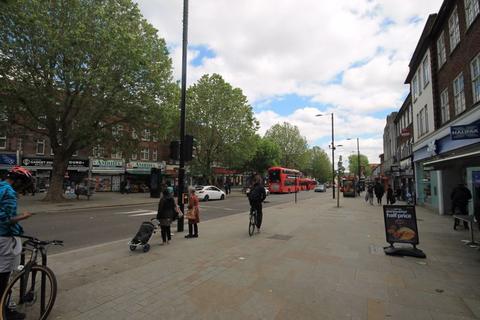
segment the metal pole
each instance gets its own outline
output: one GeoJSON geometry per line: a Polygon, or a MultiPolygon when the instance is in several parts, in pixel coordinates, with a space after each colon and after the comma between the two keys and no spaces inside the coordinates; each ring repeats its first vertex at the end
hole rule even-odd
{"type": "Polygon", "coordinates": [[[357,188],[361,187],[360,186],[361,171],[360,162],[361,164],[360,160],[359,143],[359,139],[357,136],[357,155],[358,177],[358,184],[357,188]]]}
{"type": "Polygon", "coordinates": [[[297,186],[298,182],[297,178],[298,180],[298,176],[296,174],[295,177],[295,203],[297,203],[297,195],[298,191],[297,186]]]}
{"type": "Polygon", "coordinates": [[[340,200],[340,175],[337,175],[337,208],[341,207],[340,206],[340,202],[339,204],[340,200]]]}
{"type": "Polygon", "coordinates": [[[332,142],[331,146],[332,150],[332,183],[333,199],[335,199],[335,173],[334,162],[335,160],[334,155],[335,151],[334,138],[334,115],[332,112],[331,117],[331,121],[332,129],[331,127],[332,133],[332,142]]]}
{"type": "MultiPolygon", "coordinates": [[[[178,199],[178,204],[182,213],[184,213],[184,205],[183,200],[185,173],[185,138],[186,106],[186,88],[187,66],[187,56],[188,34],[188,0],[184,0],[183,17],[183,32],[182,55],[182,69],[181,90],[180,113],[180,158],[178,182],[178,189],[177,193],[178,199]]],[[[184,220],[182,215],[177,222],[177,232],[183,232],[184,228],[184,220]]]]}

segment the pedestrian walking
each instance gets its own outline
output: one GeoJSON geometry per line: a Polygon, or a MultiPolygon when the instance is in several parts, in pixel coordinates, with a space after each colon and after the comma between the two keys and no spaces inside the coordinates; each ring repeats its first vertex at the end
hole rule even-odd
{"type": "Polygon", "coordinates": [[[387,192],[387,205],[391,205],[395,203],[396,201],[394,194],[394,192],[391,186],[392,185],[388,185],[387,192]]]}
{"type": "Polygon", "coordinates": [[[168,244],[171,239],[171,228],[170,228],[172,221],[176,215],[177,207],[174,199],[171,192],[168,189],[164,189],[162,193],[162,197],[160,200],[157,215],[157,219],[159,222],[161,230],[162,244],[168,244]]]}
{"type": "Polygon", "coordinates": [[[199,204],[199,200],[195,193],[195,188],[191,187],[190,186],[189,191],[188,209],[186,217],[188,221],[189,234],[184,237],[187,238],[198,238],[198,224],[200,221],[199,213],[200,215],[199,204]]]}
{"type": "Polygon", "coordinates": [[[375,186],[374,189],[377,200],[377,204],[380,205],[382,205],[382,199],[385,192],[383,185],[378,181],[377,181],[375,186]]]}
{"type": "Polygon", "coordinates": [[[367,199],[372,206],[373,204],[374,193],[374,189],[373,185],[369,184],[367,190],[367,199]]]}
{"type": "Polygon", "coordinates": [[[224,186],[225,194],[228,195],[229,193],[228,181],[225,181],[224,186]]]}
{"type": "MultiPolygon", "coordinates": [[[[472,200],[472,195],[469,189],[461,182],[451,193],[452,209],[452,214],[464,215],[468,215],[468,203],[471,198],[472,200]]],[[[457,226],[459,223],[459,219],[455,219],[454,226],[455,231],[457,226]]],[[[463,221],[465,229],[469,229],[468,224],[466,221],[463,221]]]]}

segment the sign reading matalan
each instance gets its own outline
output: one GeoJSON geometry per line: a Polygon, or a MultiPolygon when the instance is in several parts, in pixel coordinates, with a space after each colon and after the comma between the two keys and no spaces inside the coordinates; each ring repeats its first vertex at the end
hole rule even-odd
{"type": "Polygon", "coordinates": [[[414,245],[419,244],[418,230],[417,225],[415,206],[404,206],[399,205],[395,206],[383,206],[386,236],[387,242],[391,244],[396,243],[408,243],[414,245]]]}
{"type": "Polygon", "coordinates": [[[476,124],[472,125],[450,126],[451,132],[451,139],[454,140],[475,139],[476,139],[480,138],[480,124],[476,124]]]}

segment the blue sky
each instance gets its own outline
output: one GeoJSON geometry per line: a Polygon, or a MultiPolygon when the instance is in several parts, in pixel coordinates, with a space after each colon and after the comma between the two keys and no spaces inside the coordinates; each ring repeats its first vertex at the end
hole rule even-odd
{"type": "MultiPolygon", "coordinates": [[[[347,156],[356,146],[354,141],[345,141],[346,137],[361,137],[361,150],[369,157],[371,162],[378,162],[378,155],[383,152],[382,138],[386,115],[400,107],[408,90],[404,83],[410,59],[428,15],[440,9],[441,0],[340,0],[334,1],[320,0],[313,2],[309,0],[286,1],[270,0],[244,0],[240,1],[222,0],[204,0],[189,3],[189,58],[188,83],[192,84],[205,73],[219,73],[231,84],[242,89],[252,106],[260,125],[261,135],[275,123],[287,121],[297,126],[311,145],[319,145],[327,150],[331,136],[329,117],[316,118],[315,114],[325,112],[335,114],[336,139],[346,146],[344,152],[347,156]]],[[[139,0],[140,9],[145,16],[158,30],[169,46],[174,65],[175,77],[180,78],[181,65],[182,7],[181,1],[139,0]]]]}

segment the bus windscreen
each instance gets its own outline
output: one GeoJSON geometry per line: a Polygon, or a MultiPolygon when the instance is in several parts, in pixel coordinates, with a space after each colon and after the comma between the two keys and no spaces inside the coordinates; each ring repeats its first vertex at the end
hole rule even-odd
{"type": "Polygon", "coordinates": [[[269,172],[269,182],[272,183],[279,183],[280,181],[280,170],[272,170],[270,171],[269,172]]]}

